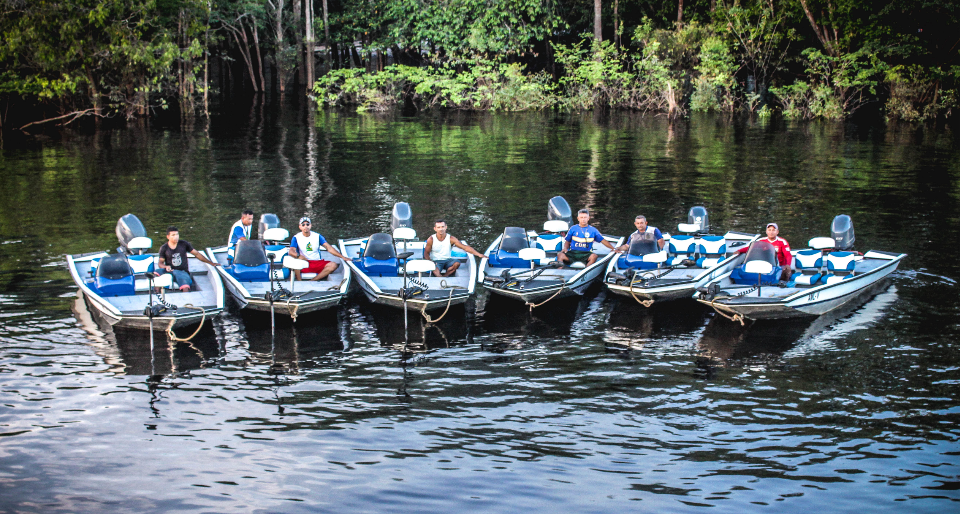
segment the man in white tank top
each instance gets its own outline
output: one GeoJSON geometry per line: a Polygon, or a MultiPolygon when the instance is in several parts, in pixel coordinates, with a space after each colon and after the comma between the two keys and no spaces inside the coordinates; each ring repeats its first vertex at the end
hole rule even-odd
{"type": "Polygon", "coordinates": [[[462,243],[455,237],[447,233],[447,225],[444,219],[440,219],[435,222],[434,227],[436,234],[429,237],[424,248],[424,256],[435,262],[437,268],[433,271],[433,275],[437,277],[448,277],[454,274],[460,265],[460,260],[452,258],[452,245],[460,248],[467,252],[480,258],[485,256],[471,247],[462,243]]]}

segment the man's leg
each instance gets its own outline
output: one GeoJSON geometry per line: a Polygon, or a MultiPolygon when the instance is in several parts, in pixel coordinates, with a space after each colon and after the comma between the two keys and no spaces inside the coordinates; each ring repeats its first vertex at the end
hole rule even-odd
{"type": "Polygon", "coordinates": [[[560,262],[564,264],[568,264],[571,262],[569,258],[565,253],[561,251],[561,252],[558,253],[557,258],[558,262],[560,262]]]}
{"type": "Polygon", "coordinates": [[[179,286],[180,292],[187,292],[191,290],[191,286],[193,281],[188,272],[180,270],[172,270],[171,272],[175,280],[179,286]]]}
{"type": "Polygon", "coordinates": [[[459,267],[460,266],[460,262],[459,261],[455,261],[447,267],[447,271],[445,272],[443,276],[445,277],[449,277],[454,274],[459,267]]]}
{"type": "Polygon", "coordinates": [[[325,278],[337,269],[339,265],[335,262],[328,261],[324,266],[322,270],[312,280],[316,281],[321,280],[325,278]]]}
{"type": "Polygon", "coordinates": [[[591,253],[587,259],[586,265],[589,266],[595,263],[598,257],[596,253],[591,253]]]}

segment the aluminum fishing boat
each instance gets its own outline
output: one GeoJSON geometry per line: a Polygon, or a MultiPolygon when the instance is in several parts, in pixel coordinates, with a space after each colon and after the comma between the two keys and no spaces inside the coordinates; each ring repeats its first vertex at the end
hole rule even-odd
{"type": "Polygon", "coordinates": [[[127,214],[118,221],[116,231],[120,244],[117,253],[97,252],[66,256],[69,271],[91,309],[110,325],[143,329],[171,329],[197,324],[222,312],[225,301],[224,288],[213,266],[202,262],[191,255],[188,259],[189,272],[194,283],[190,292],[181,292],[170,274],[157,274],[157,253],[147,253],[153,244],[140,220],[132,214],[127,214]]]}
{"type": "Polygon", "coordinates": [[[235,248],[224,246],[206,249],[207,257],[221,265],[218,270],[231,296],[241,308],[250,311],[270,312],[271,308],[278,314],[290,316],[294,321],[301,315],[337,306],[347,295],[352,277],[351,269],[338,258],[321,249],[322,259],[340,264],[334,272],[320,280],[312,280],[317,274],[303,272],[301,281],[294,280],[293,269],[302,269],[306,262],[288,255],[288,230],[279,227],[279,220],[275,214],[263,214],[258,225],[258,234],[262,238],[239,241],[235,248]]]}
{"type": "Polygon", "coordinates": [[[832,237],[817,237],[809,241],[810,248],[792,252],[795,264],[795,271],[788,282],[779,281],[782,271],[777,261],[773,245],[763,239],[755,241],[746,253],[744,263],[713,279],[706,277],[698,283],[695,298],[702,303],[709,305],[725,316],[742,322],[746,319],[771,319],[818,316],[844,305],[875,289],[871,287],[894,272],[906,255],[873,250],[862,254],[852,249],[855,238],[852,220],[845,214],[834,219],[831,229],[832,237]]]}
{"type": "MultiPolygon", "coordinates": [[[[551,300],[583,294],[593,281],[601,276],[609,261],[617,254],[598,242],[594,242],[592,250],[599,258],[591,265],[587,266],[583,263],[574,263],[568,266],[557,262],[557,255],[563,248],[564,238],[573,218],[569,204],[560,196],[551,199],[548,204],[548,220],[544,223],[543,232],[529,231],[520,227],[506,227],[501,235],[490,244],[480,265],[479,279],[491,293],[521,301],[533,308],[551,300]]],[[[616,247],[622,244],[623,238],[601,234],[616,247]]]]}
{"type": "Polygon", "coordinates": [[[728,272],[743,262],[743,255],[736,253],[738,249],[757,239],[760,235],[731,231],[721,236],[710,234],[708,213],[703,206],[695,206],[688,211],[688,222],[677,225],[681,235],[662,234],[666,245],[661,249],[650,230],[640,238],[633,241],[627,251],[618,257],[610,260],[606,268],[605,283],[609,291],[618,295],[630,297],[648,307],[656,302],[690,298],[700,280],[709,280],[728,272]]]}
{"type": "Polygon", "coordinates": [[[450,277],[436,277],[426,270],[431,269],[432,262],[425,259],[423,253],[426,242],[418,240],[412,225],[412,211],[407,203],[401,202],[394,205],[391,217],[390,233],[376,233],[367,237],[339,240],[339,251],[351,260],[346,263],[354,274],[356,283],[372,303],[385,305],[420,312],[441,309],[446,313],[450,306],[464,303],[475,295],[477,267],[474,257],[456,248],[452,252],[452,257],[462,263],[450,277]]]}

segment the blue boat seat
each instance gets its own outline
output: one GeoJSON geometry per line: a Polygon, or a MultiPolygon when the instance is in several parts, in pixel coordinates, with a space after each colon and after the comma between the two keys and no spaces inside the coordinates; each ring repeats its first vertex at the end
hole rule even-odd
{"type": "Polygon", "coordinates": [[[558,252],[562,250],[564,238],[557,234],[542,234],[537,237],[536,247],[543,249],[546,252],[558,252]]]}
{"type": "Polygon", "coordinates": [[[622,269],[632,268],[639,269],[655,269],[659,267],[658,263],[654,262],[648,262],[644,261],[644,256],[624,254],[619,257],[617,263],[617,268],[622,269]]]}
{"type": "Polygon", "coordinates": [[[823,255],[821,251],[811,249],[798,251],[794,258],[794,268],[801,273],[793,275],[792,279],[795,285],[808,286],[812,286],[817,284],[823,276],[821,269],[823,265],[823,255]]]}
{"type": "Polygon", "coordinates": [[[393,238],[390,234],[382,233],[372,234],[368,240],[362,257],[357,265],[362,271],[368,275],[387,276],[398,276],[399,265],[399,261],[397,257],[396,248],[393,238]]]}
{"type": "Polygon", "coordinates": [[[233,277],[242,282],[265,282],[270,280],[269,273],[269,264],[264,246],[259,240],[241,240],[237,242],[235,257],[233,260],[233,265],[226,269],[233,277]]]}
{"type": "Polygon", "coordinates": [[[726,242],[723,236],[708,236],[701,237],[698,247],[698,252],[700,255],[696,262],[698,267],[706,269],[714,267],[725,258],[726,250],[727,252],[726,242]]]}
{"type": "Polygon", "coordinates": [[[288,255],[288,246],[280,244],[276,244],[274,245],[265,245],[265,251],[268,257],[272,254],[274,257],[274,262],[278,263],[282,262],[283,257],[288,255]]]}
{"type": "Polygon", "coordinates": [[[141,255],[133,255],[128,257],[128,261],[135,274],[143,274],[156,271],[155,270],[154,256],[145,254],[141,255]]]}
{"type": "Polygon", "coordinates": [[[489,262],[491,266],[509,268],[530,268],[530,262],[519,258],[519,250],[529,247],[529,243],[525,229],[518,227],[506,227],[498,249],[489,256],[489,262]]]}
{"type": "Polygon", "coordinates": [[[687,235],[674,235],[670,240],[668,244],[668,251],[670,256],[666,264],[670,266],[678,265],[684,260],[692,258],[696,251],[695,236],[687,235]]]}
{"type": "Polygon", "coordinates": [[[122,296],[135,294],[135,279],[134,272],[127,259],[124,255],[120,254],[103,257],[100,261],[93,284],[97,292],[102,296],[122,296]]]}
{"type": "Polygon", "coordinates": [[[825,256],[824,261],[825,261],[828,273],[821,279],[823,284],[833,284],[853,277],[856,263],[857,254],[853,252],[831,252],[825,256]]]}

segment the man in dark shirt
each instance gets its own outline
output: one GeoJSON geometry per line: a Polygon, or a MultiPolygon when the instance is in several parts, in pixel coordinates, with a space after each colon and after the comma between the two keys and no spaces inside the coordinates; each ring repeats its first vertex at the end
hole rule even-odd
{"type": "Polygon", "coordinates": [[[210,261],[194,248],[189,242],[180,240],[178,228],[170,225],[167,229],[167,242],[159,249],[159,266],[172,274],[182,292],[190,292],[193,281],[189,273],[188,254],[192,254],[201,261],[215,266],[219,265],[210,261]]]}

